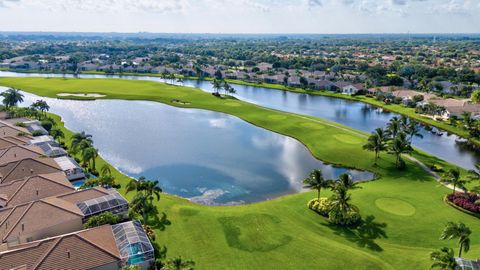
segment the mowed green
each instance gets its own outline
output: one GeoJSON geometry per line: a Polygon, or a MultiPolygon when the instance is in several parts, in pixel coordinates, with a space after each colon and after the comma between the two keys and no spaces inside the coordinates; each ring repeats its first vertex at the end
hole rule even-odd
{"type": "MultiPolygon", "coordinates": [[[[414,163],[407,161],[408,170],[403,172],[395,171],[393,157],[382,153],[379,166],[373,167],[374,155],[360,148],[365,139],[363,133],[317,118],[276,111],[233,99],[220,99],[196,89],[149,82],[112,79],[58,79],[30,78],[0,78],[0,85],[14,87],[43,96],[56,97],[56,93],[98,93],[107,95],[106,99],[150,100],[162,102],[173,106],[214,110],[234,115],[258,126],[296,138],[307,146],[314,156],[327,162],[375,172],[379,179],[361,184],[361,189],[352,191],[353,203],[359,207],[366,224],[355,230],[341,229],[329,225],[327,220],[307,209],[306,203],[315,196],[314,192],[290,195],[273,200],[249,205],[213,207],[197,205],[176,196],[164,194],[158,205],[161,212],[165,212],[168,222],[155,225],[158,244],[168,247],[168,256],[180,255],[195,261],[199,269],[427,269],[430,264],[428,255],[432,250],[445,246],[455,247],[455,241],[440,241],[439,236],[446,221],[463,221],[473,230],[471,251],[465,257],[476,258],[480,251],[480,224],[478,219],[460,212],[445,204],[442,199],[448,191],[414,163]],[[182,105],[172,100],[180,100],[190,104],[182,105]]],[[[452,166],[427,154],[418,152],[415,156],[425,162],[438,163],[445,167],[452,166]]],[[[124,187],[129,178],[115,171],[118,180],[124,187]]],[[[99,158],[97,167],[106,163],[99,158]]],[[[129,193],[128,199],[134,195],[129,193]]]]}

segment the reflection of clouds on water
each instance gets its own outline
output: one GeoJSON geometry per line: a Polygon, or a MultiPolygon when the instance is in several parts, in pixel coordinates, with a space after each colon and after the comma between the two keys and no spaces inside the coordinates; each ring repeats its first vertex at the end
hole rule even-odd
{"type": "MultiPolygon", "coordinates": [[[[215,189],[209,190],[205,188],[198,188],[197,190],[203,193],[199,196],[195,196],[188,199],[195,203],[197,203],[205,205],[220,205],[220,204],[216,202],[217,199],[222,196],[229,193],[228,191],[220,189],[215,189]]],[[[246,203],[243,201],[231,201],[227,203],[222,203],[221,205],[238,205],[246,203]]]]}
{"type": "Polygon", "coordinates": [[[144,170],[142,167],[136,164],[131,160],[126,160],[116,155],[108,153],[103,153],[102,151],[101,155],[104,159],[109,161],[113,166],[124,172],[128,174],[134,174],[136,175],[141,174],[144,170]]]}
{"type": "Polygon", "coordinates": [[[216,118],[214,119],[209,119],[209,125],[210,127],[219,128],[226,128],[228,124],[228,119],[224,118],[216,118]]]}

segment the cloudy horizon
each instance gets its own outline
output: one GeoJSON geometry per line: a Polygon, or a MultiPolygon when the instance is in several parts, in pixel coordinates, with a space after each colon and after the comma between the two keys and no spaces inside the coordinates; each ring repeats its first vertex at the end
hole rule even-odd
{"type": "Polygon", "coordinates": [[[315,33],[322,34],[345,33],[480,33],[480,0],[262,0],[76,0],[0,0],[0,31],[82,32],[141,32],[164,33],[315,33]]]}

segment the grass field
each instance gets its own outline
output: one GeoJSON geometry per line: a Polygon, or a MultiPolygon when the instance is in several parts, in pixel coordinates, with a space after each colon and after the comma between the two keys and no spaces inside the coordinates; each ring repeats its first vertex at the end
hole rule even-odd
{"type": "MultiPolygon", "coordinates": [[[[164,194],[158,205],[160,210],[166,213],[169,224],[156,224],[158,244],[168,246],[168,256],[180,255],[195,260],[198,269],[426,269],[431,265],[427,254],[434,249],[444,246],[456,247],[455,241],[439,241],[439,235],[446,221],[463,221],[473,230],[471,251],[465,257],[476,258],[480,252],[480,223],[478,219],[454,209],[443,202],[443,197],[448,191],[418,166],[407,160],[408,171],[399,172],[394,169],[393,157],[382,153],[378,167],[372,167],[374,155],[362,150],[361,145],[365,142],[364,133],[317,118],[276,111],[233,99],[220,99],[196,89],[161,84],[153,82],[112,79],[90,79],[0,78],[0,85],[14,87],[43,96],[56,97],[56,93],[96,93],[105,94],[107,99],[150,100],[162,102],[173,106],[213,110],[234,115],[261,127],[296,138],[307,146],[314,156],[324,161],[354,168],[372,171],[378,175],[378,179],[361,185],[363,189],[353,190],[353,201],[360,209],[366,224],[355,230],[339,229],[328,224],[327,220],[308,210],[305,203],[315,196],[313,192],[291,195],[265,202],[241,206],[210,207],[193,204],[184,199],[164,194]],[[182,105],[172,100],[182,100],[190,104],[182,105]]],[[[426,163],[439,163],[446,167],[450,166],[427,154],[418,152],[414,156],[426,163]]],[[[129,178],[115,171],[118,180],[124,187],[129,178]]],[[[104,161],[99,158],[96,166],[101,167],[104,161]]]]}

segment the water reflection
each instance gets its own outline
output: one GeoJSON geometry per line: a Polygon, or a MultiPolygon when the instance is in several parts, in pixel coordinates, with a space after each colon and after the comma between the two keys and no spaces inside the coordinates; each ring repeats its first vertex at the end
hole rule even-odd
{"type": "MultiPolygon", "coordinates": [[[[67,128],[77,132],[82,131],[92,134],[97,148],[106,160],[123,172],[133,177],[145,176],[150,179],[158,179],[166,192],[189,198],[196,202],[206,204],[232,204],[252,202],[271,199],[281,195],[302,191],[301,179],[305,178],[311,170],[318,168],[323,170],[326,177],[333,178],[349,170],[326,165],[314,158],[306,148],[296,140],[256,127],[229,115],[208,111],[188,109],[180,109],[155,102],[110,100],[82,101],[43,98],[51,106],[50,111],[62,116],[67,128]]],[[[370,173],[350,171],[356,180],[373,178],[370,173]]],[[[25,92],[25,102],[21,106],[26,106],[41,98],[25,92]]]]}

